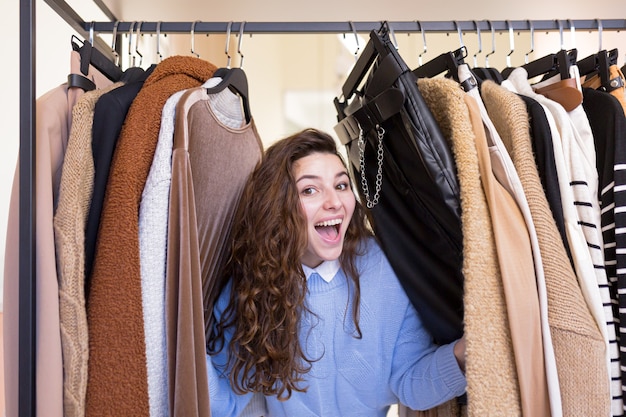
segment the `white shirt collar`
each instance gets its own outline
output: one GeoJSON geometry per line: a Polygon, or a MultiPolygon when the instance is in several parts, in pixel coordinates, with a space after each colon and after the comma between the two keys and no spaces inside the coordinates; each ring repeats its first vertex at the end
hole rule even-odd
{"type": "Polygon", "coordinates": [[[304,264],[302,265],[307,281],[312,273],[318,273],[326,282],[330,282],[334,277],[337,273],[340,268],[340,263],[336,258],[335,260],[322,262],[318,267],[314,268],[310,268],[304,264]]]}

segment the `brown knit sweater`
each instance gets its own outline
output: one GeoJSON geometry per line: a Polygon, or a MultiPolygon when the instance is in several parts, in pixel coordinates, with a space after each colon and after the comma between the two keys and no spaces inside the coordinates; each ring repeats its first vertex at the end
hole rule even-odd
{"type": "Polygon", "coordinates": [[[527,198],[536,230],[543,263],[548,299],[548,317],[557,367],[563,412],[563,416],[610,416],[610,403],[609,380],[605,359],[605,342],[588,308],[577,279],[568,258],[542,187],[533,154],[528,117],[525,104],[518,96],[493,82],[485,81],[481,87],[481,93],[489,115],[512,159],[519,176],[527,198]]]}
{"type": "Polygon", "coordinates": [[[217,67],[198,58],[183,56],[174,56],[166,59],[159,64],[145,82],[130,108],[121,131],[112,161],[101,218],[88,302],[89,356],[86,416],[149,416],[149,408],[144,331],[143,322],[139,254],[138,221],[140,200],[154,155],[160,127],[162,109],[167,99],[175,92],[198,86],[211,77],[217,67]]]}

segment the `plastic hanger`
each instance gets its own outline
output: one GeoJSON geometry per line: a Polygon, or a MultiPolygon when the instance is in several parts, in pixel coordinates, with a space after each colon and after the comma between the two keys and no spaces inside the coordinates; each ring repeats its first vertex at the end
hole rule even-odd
{"type": "Polygon", "coordinates": [[[613,82],[610,78],[610,66],[617,65],[618,57],[618,49],[613,49],[609,51],[602,49],[602,23],[600,19],[597,19],[598,23],[599,43],[598,52],[578,61],[577,64],[581,76],[590,76],[597,75],[600,77],[601,85],[599,89],[606,91],[611,91],[614,87],[610,84],[613,82]]]}
{"type": "Polygon", "coordinates": [[[80,58],[80,74],[68,74],[68,86],[81,88],[87,91],[97,88],[88,77],[90,64],[105,76],[112,81],[118,81],[122,78],[123,71],[113,62],[101,52],[97,49],[93,47],[93,40],[94,22],[92,22],[90,29],[89,42],[83,42],[73,34],[71,38],[71,45],[73,50],[79,52],[80,58]]]}
{"type": "Polygon", "coordinates": [[[451,77],[458,81],[458,73],[457,75],[458,66],[464,63],[464,60],[467,56],[467,48],[464,46],[454,51],[444,53],[420,66],[412,71],[418,78],[432,78],[442,73],[446,72],[446,77],[451,77]]]}
{"type": "MultiPolygon", "coordinates": [[[[232,22],[229,22],[227,29],[226,44],[227,66],[219,69],[214,72],[213,77],[219,77],[223,79],[215,86],[206,88],[207,94],[215,94],[220,92],[227,88],[241,97],[244,112],[247,124],[251,122],[251,114],[248,96],[248,83],[246,74],[241,67],[235,68],[230,68],[231,58],[229,51],[230,34],[232,22]]],[[[238,50],[241,51],[241,40],[243,36],[243,32],[245,21],[240,24],[239,39],[239,45],[238,50]]],[[[243,55],[241,54],[242,59],[240,65],[243,61],[243,55]]]]}
{"type": "Polygon", "coordinates": [[[460,48],[454,51],[444,53],[413,70],[413,74],[420,78],[431,78],[445,72],[445,76],[448,78],[452,78],[458,82],[458,66],[464,63],[464,60],[467,56],[467,49],[463,42],[461,28],[455,20],[455,23],[459,36],[460,44],[461,44],[460,48]]]}
{"type": "Polygon", "coordinates": [[[528,72],[528,78],[533,78],[540,75],[544,75],[547,78],[557,73],[561,75],[561,79],[566,79],[570,77],[569,73],[569,69],[571,65],[576,63],[577,50],[573,49],[569,51],[563,50],[547,55],[522,66],[528,72]]]}
{"type": "Polygon", "coordinates": [[[560,34],[561,50],[556,53],[550,54],[526,64],[522,66],[528,72],[528,78],[533,78],[544,74],[544,80],[558,74],[562,80],[570,78],[569,70],[571,66],[576,64],[577,58],[577,51],[574,47],[568,51],[564,49],[563,34],[563,28],[561,22],[558,21],[560,34]]]}
{"type": "MultiPolygon", "coordinates": [[[[347,100],[351,98],[357,91],[358,87],[361,83],[377,57],[385,53],[382,47],[382,41],[379,36],[374,30],[370,34],[370,42],[368,42],[358,57],[352,70],[348,76],[342,87],[342,94],[344,99],[347,100]]],[[[383,23],[380,34],[386,25],[383,23]]],[[[335,104],[337,105],[337,99],[335,104]]]]}

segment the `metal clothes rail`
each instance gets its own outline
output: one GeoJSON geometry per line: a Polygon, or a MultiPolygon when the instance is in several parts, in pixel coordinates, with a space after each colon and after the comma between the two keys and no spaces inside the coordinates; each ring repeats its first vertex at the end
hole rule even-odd
{"type": "MultiPolygon", "coordinates": [[[[36,20],[35,0],[20,0],[20,144],[19,173],[20,183],[19,210],[20,214],[19,235],[19,378],[18,411],[20,417],[34,417],[36,413],[36,290],[35,193],[36,163],[35,130],[36,20]]],[[[197,33],[224,33],[229,29],[251,34],[271,33],[276,34],[369,32],[381,27],[381,21],[341,22],[141,22],[142,33],[156,33],[157,29],[162,33],[184,33],[193,30],[197,33]]],[[[420,32],[448,32],[486,30],[505,31],[509,30],[522,31],[536,30],[547,31],[560,31],[572,29],[587,30],[626,30],[626,19],[604,19],[568,20],[549,20],[413,21],[388,22],[390,29],[397,33],[420,32]]],[[[109,11],[101,0],[93,0],[111,20],[110,22],[86,22],[63,0],[44,0],[47,4],[79,34],[87,40],[89,33],[112,33],[116,30],[127,31],[137,22],[121,22],[109,11]]],[[[98,37],[94,37],[94,46],[109,57],[113,56],[109,46],[98,37]]]]}
{"type": "MultiPolygon", "coordinates": [[[[230,23],[232,31],[238,31],[244,25],[243,32],[251,34],[272,33],[278,34],[293,33],[328,33],[367,32],[380,28],[382,21],[364,21],[354,22],[350,21],[324,22],[205,22],[201,21],[189,22],[146,22],[141,22],[141,33],[156,33],[158,23],[161,33],[189,33],[193,24],[195,33],[225,33],[230,23]]],[[[458,30],[466,31],[485,30],[494,30],[500,32],[512,29],[516,31],[527,31],[531,29],[545,31],[569,30],[573,27],[578,30],[620,30],[626,28],[626,19],[599,19],[577,20],[514,20],[422,21],[388,21],[389,28],[397,33],[432,32],[454,33],[458,30]]],[[[95,32],[111,33],[116,23],[112,22],[93,22],[95,32]]],[[[136,22],[117,22],[118,31],[128,31],[136,22]]],[[[82,27],[87,32],[92,26],[92,22],[83,22],[82,27]]]]}

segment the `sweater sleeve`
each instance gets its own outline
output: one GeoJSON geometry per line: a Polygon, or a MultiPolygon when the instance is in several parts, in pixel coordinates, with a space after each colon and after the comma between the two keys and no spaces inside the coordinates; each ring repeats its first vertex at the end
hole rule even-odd
{"type": "MultiPolygon", "coordinates": [[[[240,416],[246,408],[253,397],[253,393],[239,394],[235,393],[230,383],[229,376],[229,371],[226,366],[228,362],[228,345],[232,336],[232,332],[227,331],[224,346],[220,351],[214,354],[207,354],[206,356],[211,414],[215,416],[240,416]]],[[[219,321],[228,304],[231,285],[230,281],[220,295],[215,305],[214,310],[215,324],[219,321]]]]}
{"type": "Polygon", "coordinates": [[[413,307],[409,305],[406,312],[396,345],[392,361],[392,369],[390,385],[402,404],[417,410],[424,410],[429,409],[463,394],[466,388],[466,379],[459,367],[453,352],[456,341],[446,345],[438,346],[434,344],[431,337],[426,330],[413,307]]]}

